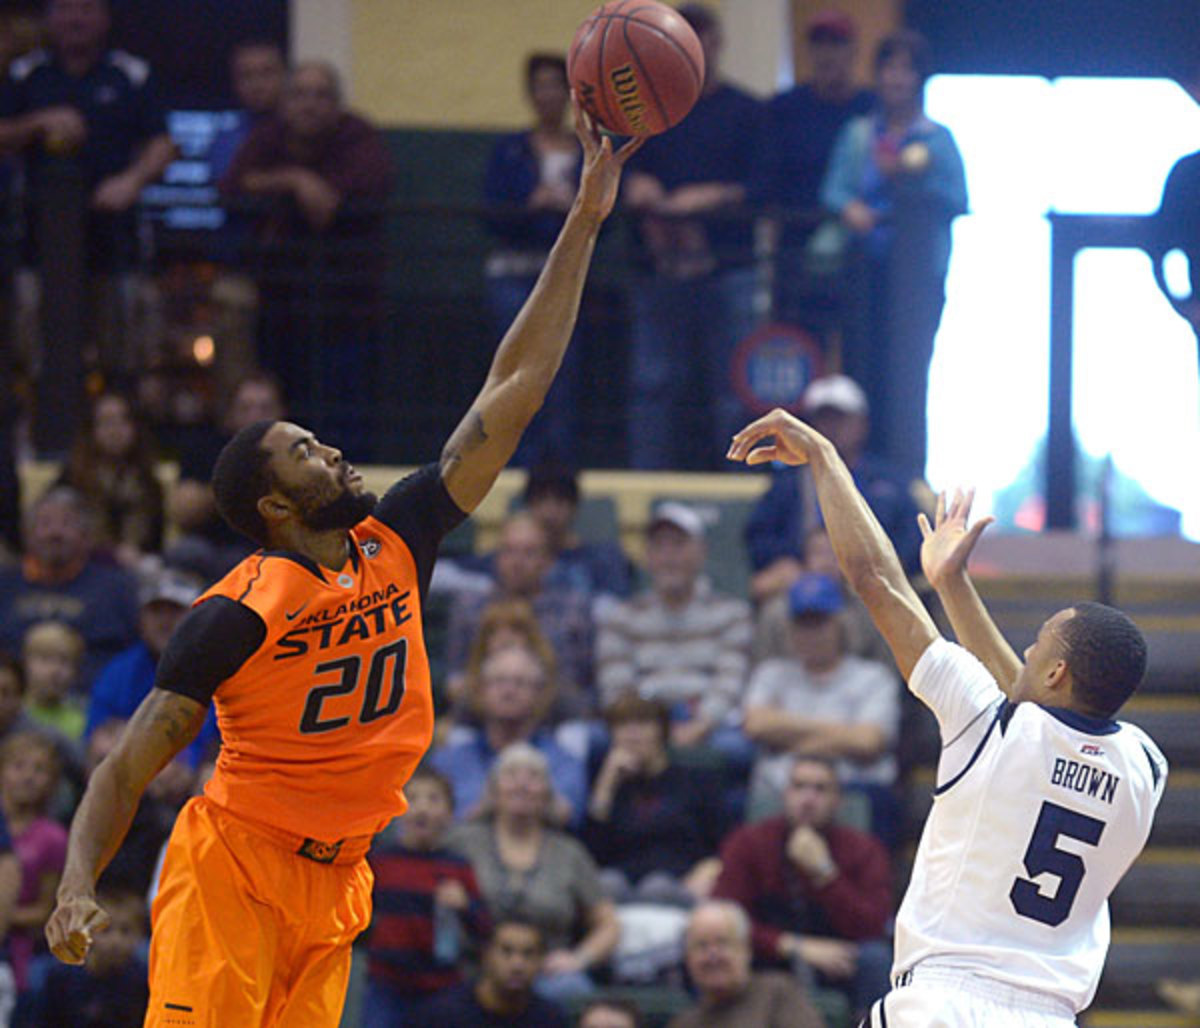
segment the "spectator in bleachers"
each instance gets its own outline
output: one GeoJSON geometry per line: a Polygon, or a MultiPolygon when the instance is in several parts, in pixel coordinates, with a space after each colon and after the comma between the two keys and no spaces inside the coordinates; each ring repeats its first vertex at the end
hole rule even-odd
{"type": "Polygon", "coordinates": [[[0,569],[0,646],[16,651],[27,628],[38,620],[59,619],[79,631],[86,643],[82,681],[89,688],[101,666],[136,639],[137,605],[135,580],[127,571],[100,560],[93,550],[93,513],[84,498],[74,489],[61,485],[52,487],[31,505],[24,522],[24,550],[19,567],[0,569]]]}
{"type": "MultiPolygon", "coordinates": [[[[845,635],[846,653],[894,667],[894,660],[885,640],[874,624],[866,607],[846,582],[836,558],[825,525],[818,525],[810,530],[804,541],[802,570],[796,575],[811,574],[825,575],[838,583],[845,604],[839,616],[845,635]]],[[[771,658],[791,656],[791,615],[787,588],[762,601],[756,618],[753,654],[755,665],[771,658]]]]}
{"type": "Polygon", "coordinates": [[[494,586],[486,592],[460,595],[452,607],[447,630],[445,659],[450,675],[463,672],[485,609],[498,599],[521,599],[529,603],[546,638],[553,646],[557,661],[559,695],[554,713],[560,717],[578,717],[592,713],[596,705],[592,695],[593,623],[588,596],[576,590],[550,586],[547,579],[553,561],[547,534],[540,521],[527,511],[518,511],[504,520],[494,558],[494,586]]]}
{"type": "Polygon", "coordinates": [[[19,660],[6,652],[0,651],[0,743],[11,734],[35,730],[39,727],[30,717],[24,706],[24,699],[26,688],[23,666],[19,660]]]}
{"type": "MultiPolygon", "coordinates": [[[[246,251],[252,225],[245,216],[228,211],[212,246],[219,267],[212,283],[213,335],[216,346],[212,368],[213,390],[223,403],[232,394],[241,378],[253,370],[256,362],[255,329],[259,314],[259,292],[246,264],[246,251]]],[[[278,111],[287,77],[287,62],[279,42],[266,39],[247,39],[234,44],[228,63],[233,94],[239,108],[225,115],[232,120],[215,134],[208,151],[209,173],[213,182],[219,182],[227,173],[237,151],[252,131],[278,111]]]]}
{"type": "MultiPolygon", "coordinates": [[[[804,418],[833,442],[871,508],[895,547],[908,574],[919,573],[920,537],[916,519],[920,509],[932,509],[931,492],[922,479],[915,479],[865,449],[870,431],[870,411],[866,394],[854,380],[844,375],[829,375],[814,380],[804,391],[804,418]]],[[[777,466],[772,473],[771,485],[756,504],[745,526],[746,541],[753,574],[750,591],[757,603],[784,592],[805,569],[805,543],[811,532],[822,524],[809,471],[805,466],[777,466]]]]}
{"type": "Polygon", "coordinates": [[[224,126],[214,137],[207,153],[213,180],[220,180],[228,170],[239,147],[259,124],[278,110],[287,78],[287,63],[279,42],[267,39],[245,39],[234,44],[229,59],[230,81],[234,97],[240,107],[234,111],[232,123],[224,126]]]}
{"type": "Polygon", "coordinates": [[[623,998],[598,996],[587,1001],[581,1009],[577,1021],[577,1028],[644,1028],[644,1020],[640,1011],[631,1001],[623,998]]]}
{"type": "MultiPolygon", "coordinates": [[[[46,47],[14,59],[0,91],[0,153],[22,153],[24,167],[27,227],[23,263],[32,270],[60,254],[48,252],[41,236],[43,222],[68,216],[61,208],[42,210],[41,204],[66,202],[63,189],[46,188],[52,177],[69,167],[80,176],[75,215],[86,218],[86,263],[92,279],[88,342],[97,349],[84,355],[86,363],[116,375],[134,373],[146,357],[125,330],[132,290],[123,287],[138,259],[135,206],[143,187],[157,179],[175,154],[151,68],[144,60],[107,46],[110,18],[109,0],[49,0],[45,12],[46,47]]],[[[18,294],[32,356],[40,345],[35,313],[41,301],[36,272],[24,275],[18,294]]]]}
{"type": "Polygon", "coordinates": [[[580,502],[580,493],[576,473],[565,465],[542,463],[529,468],[523,493],[524,506],[542,525],[546,532],[553,563],[547,577],[550,586],[577,590],[591,596],[594,608],[628,596],[632,588],[633,568],[617,539],[589,542],[580,539],[575,529],[580,502]]]}
{"type": "MultiPolygon", "coordinates": [[[[2,814],[0,814],[0,1025],[7,1025],[16,1005],[17,999],[15,981],[6,941],[12,924],[12,916],[17,904],[22,882],[21,864],[2,814]]],[[[0,661],[0,670],[5,666],[0,661]]]]}
{"type": "MultiPolygon", "coordinates": [[[[159,660],[174,629],[203,591],[202,583],[185,572],[165,568],[148,577],[139,591],[138,640],[111,660],[100,672],[91,689],[83,733],[89,738],[98,726],[113,719],[128,720],[153,686],[159,660]]],[[[210,709],[201,732],[185,751],[193,768],[212,756],[220,742],[214,711],[210,709]]]]}
{"type": "Polygon", "coordinates": [[[613,904],[605,897],[595,862],[575,838],[550,826],[553,792],[546,758],[529,744],[516,743],[499,755],[489,775],[487,815],[480,820],[456,826],[450,833],[449,846],[469,858],[493,917],[499,922],[512,915],[529,919],[543,931],[546,953],[537,987],[542,994],[556,999],[588,993],[595,987],[588,972],[608,961],[618,941],[620,930],[613,904]]]}
{"type": "MultiPolygon", "coordinates": [[[[492,149],[484,174],[483,197],[490,210],[486,222],[499,245],[489,253],[484,266],[486,295],[493,328],[498,337],[507,331],[531,291],[574,198],[580,174],[581,152],[578,140],[565,119],[571,98],[564,56],[536,52],[528,57],[525,69],[526,94],[536,117],[532,128],[501,137],[492,149]]],[[[546,459],[565,460],[575,451],[582,357],[578,327],[544,404],[528,428],[513,459],[520,465],[530,465],[546,459]]]]}
{"type": "Polygon", "coordinates": [[[705,78],[699,99],[683,121],[666,133],[650,138],[629,163],[623,199],[639,218],[643,270],[631,287],[632,326],[629,374],[628,437],[630,467],[641,469],[726,469],[725,453],[731,437],[744,420],[745,411],[732,385],[732,361],[737,344],[757,326],[753,300],[757,281],[751,221],[727,217],[753,194],[763,165],[766,108],[757,99],[726,81],[721,75],[722,25],[713,9],[698,3],[685,3],[678,10],[696,31],[705,52],[705,78]]]}
{"type": "Polygon", "coordinates": [[[892,870],[886,848],[872,835],[840,824],[835,820],[842,794],[834,764],[825,757],[797,754],[791,764],[782,814],[736,828],[721,847],[722,870],[713,895],[737,902],[751,916],[755,959],[766,967],[799,967],[815,974],[817,983],[845,991],[855,1009],[862,1011],[888,988],[891,948],[882,938],[892,909],[892,870]]]}
{"type": "Polygon", "coordinates": [[[723,900],[710,900],[696,907],[689,920],[686,933],[686,965],[699,999],[697,1005],[674,1017],[667,1028],[824,1028],[824,1022],[797,981],[782,972],[751,972],[750,923],[744,910],[735,903],[723,900]]]}
{"type": "MultiPolygon", "coordinates": [[[[819,206],[819,192],[837,134],[848,119],[869,113],[874,103],[872,95],[855,81],[858,29],[850,14],[826,9],[812,16],[806,25],[805,36],[812,77],[773,98],[768,107],[772,168],[770,198],[791,213],[815,212],[819,206]]],[[[790,323],[805,324],[806,247],[813,230],[811,223],[785,220],[778,238],[775,317],[790,323]]]]}
{"type": "Polygon", "coordinates": [[[98,933],[85,963],[73,966],[54,961],[31,1000],[32,1022],[40,1028],[111,1028],[141,1024],[144,1019],[149,998],[146,963],[140,952],[146,938],[146,903],[141,895],[129,889],[100,887],[98,896],[110,918],[107,928],[98,933]]]}
{"type": "Polygon", "coordinates": [[[77,435],[57,481],[78,490],[98,514],[96,546],[112,553],[122,566],[135,568],[143,555],[158,552],[162,546],[164,526],[164,491],[157,475],[157,456],[154,445],[128,398],[117,393],[107,391],[93,400],[87,422],[77,435]]]}
{"type": "Polygon", "coordinates": [[[179,474],[168,501],[171,519],[181,536],[167,546],[168,561],[186,566],[207,580],[215,580],[252,551],[252,544],[228,526],[217,512],[210,479],[219,451],[238,431],[260,420],[283,420],[287,415],[281,382],[275,375],[261,369],[250,371],[239,379],[222,414],[219,427],[203,426],[183,440],[178,454],[179,474]]]}
{"type": "MultiPolygon", "coordinates": [[[[1163,187],[1160,204],[1154,220],[1155,240],[1164,251],[1180,249],[1188,259],[1189,295],[1178,299],[1175,305],[1177,311],[1189,322],[1200,344],[1200,150],[1180,157],[1172,166],[1163,187]]],[[[1193,81],[1189,83],[1190,90],[1200,103],[1200,62],[1193,70],[1193,81]]]]}
{"type": "Polygon", "coordinates": [[[434,999],[413,1024],[419,1028],[567,1028],[567,1019],[558,1004],[538,995],[533,985],[548,958],[546,934],[537,923],[519,915],[511,914],[499,917],[484,952],[480,974],[474,982],[451,988],[434,999]]]}
{"type": "Polygon", "coordinates": [[[673,764],[668,746],[670,715],[663,704],[628,692],[604,711],[612,742],[591,790],[584,840],[600,867],[607,892],[617,902],[664,903],[687,906],[708,895],[718,871],[716,852],[728,826],[721,804],[713,799],[721,795],[722,785],[713,774],[673,764]]]}
{"type": "Polygon", "coordinates": [[[705,524],[699,512],[685,504],[670,501],[657,506],[647,526],[645,560],[651,586],[605,613],[601,620],[597,642],[597,679],[600,696],[606,706],[631,689],[644,698],[660,700],[672,714],[671,745],[679,746],[711,745],[737,756],[748,756],[747,743],[733,724],[740,707],[748,670],[752,627],[750,609],[746,601],[717,593],[702,572],[705,564],[705,524]]]}
{"type": "Polygon", "coordinates": [[[926,450],[926,414],[929,365],[945,299],[944,285],[950,259],[952,220],[967,211],[967,191],[962,157],[948,128],[930,120],[924,112],[924,88],[933,68],[928,41],[912,30],[899,30],[880,41],[874,60],[877,112],[850,120],[839,133],[821,191],[822,205],[838,217],[848,236],[848,247],[861,262],[860,318],[849,322],[843,340],[843,369],[866,389],[873,417],[873,448],[912,476],[924,475],[926,450]]]}
{"type": "Polygon", "coordinates": [[[262,302],[258,349],[259,363],[282,376],[287,394],[319,435],[338,437],[349,451],[368,453],[373,442],[364,431],[359,405],[372,395],[369,369],[374,366],[374,339],[385,309],[386,248],[383,243],[386,204],[394,185],[394,168],[384,137],[372,124],[343,108],[341,81],[335,68],[326,62],[304,61],[291,70],[277,116],[266,119],[248,135],[219,186],[226,197],[257,198],[263,205],[254,217],[254,254],[262,302]]]}
{"type": "Polygon", "coordinates": [[[475,635],[471,642],[466,664],[462,671],[447,677],[447,690],[454,707],[453,713],[456,719],[469,725],[479,723],[478,703],[480,676],[484,661],[493,654],[512,646],[522,646],[534,652],[544,667],[548,683],[557,683],[557,658],[553,648],[541,629],[531,606],[525,599],[500,599],[492,600],[483,610],[475,635]]]}
{"type": "Polygon", "coordinates": [[[444,838],[453,816],[453,791],[447,778],[431,768],[419,766],[404,788],[409,810],[374,842],[368,858],[375,877],[372,920],[367,939],[368,973],[363,1025],[406,1025],[432,996],[461,982],[461,960],[479,951],[487,932],[487,913],[470,863],[445,847],[444,838]]]}
{"type": "Polygon", "coordinates": [[[47,952],[42,930],[54,906],[56,890],[65,864],[67,833],[63,826],[48,816],[49,805],[59,785],[60,759],[53,740],[38,731],[10,735],[0,748],[0,806],[21,866],[21,888],[11,917],[8,943],[18,994],[27,988],[30,965],[36,954],[47,952]]]}
{"type": "Polygon", "coordinates": [[[431,754],[432,765],[448,777],[454,789],[457,818],[477,816],[485,799],[489,776],[500,754],[513,743],[527,743],[543,756],[550,766],[553,794],[550,815],[554,824],[578,826],[582,821],[586,799],[586,775],[583,763],[558,743],[545,723],[555,698],[555,685],[549,671],[536,652],[519,643],[496,650],[483,660],[477,678],[472,679],[473,690],[467,699],[480,727],[456,730],[452,739],[431,754]]]}
{"type": "Polygon", "coordinates": [[[85,645],[80,633],[60,621],[41,621],[29,627],[23,640],[22,653],[26,685],[25,708],[30,718],[40,726],[47,726],[71,741],[82,738],[85,721],[85,713],[79,682],[85,645]]]}
{"type": "Polygon", "coordinates": [[[873,827],[889,844],[895,841],[898,804],[893,793],[897,767],[894,753],[900,718],[900,684],[893,670],[888,666],[849,655],[840,616],[845,606],[837,581],[825,575],[802,575],[789,590],[791,654],[785,658],[769,660],[755,668],[745,694],[744,731],[760,748],[751,782],[751,804],[756,810],[776,807],[786,788],[792,752],[819,753],[837,762],[838,776],[842,784],[864,793],[870,801],[873,827]]]}

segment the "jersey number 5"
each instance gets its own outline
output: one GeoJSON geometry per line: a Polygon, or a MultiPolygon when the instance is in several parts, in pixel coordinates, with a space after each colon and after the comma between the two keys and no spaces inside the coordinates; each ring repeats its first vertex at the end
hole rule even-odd
{"type": "Polygon", "coordinates": [[[1060,925],[1067,919],[1085,873],[1085,863],[1078,854],[1058,848],[1057,842],[1062,835],[1092,846],[1097,845],[1106,823],[1047,801],[1042,806],[1024,857],[1024,867],[1032,879],[1046,872],[1059,878],[1058,886],[1053,897],[1044,895],[1034,881],[1017,877],[1008,895],[1013,906],[1020,915],[1053,927],[1060,925]]]}
{"type": "MultiPolygon", "coordinates": [[[[404,697],[407,656],[407,639],[400,639],[376,650],[371,658],[358,721],[364,724],[395,713],[404,697]],[[385,680],[390,666],[391,672],[385,695],[385,680]]],[[[358,654],[317,664],[313,671],[318,675],[330,672],[338,673],[338,680],[313,686],[307,695],[299,728],[302,734],[313,734],[331,731],[350,723],[350,716],[322,718],[322,705],[328,698],[352,693],[358,688],[363,660],[358,654]]]]}

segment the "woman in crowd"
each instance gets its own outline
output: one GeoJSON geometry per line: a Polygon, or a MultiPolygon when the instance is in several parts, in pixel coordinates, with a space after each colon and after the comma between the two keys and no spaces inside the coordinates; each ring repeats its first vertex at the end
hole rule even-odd
{"type": "Polygon", "coordinates": [[[128,399],[118,393],[106,392],[94,399],[86,426],[77,436],[60,477],[60,482],[71,485],[87,497],[100,515],[98,526],[100,544],[113,550],[118,560],[127,566],[133,566],[142,554],[161,550],[164,525],[164,492],[156,474],[156,456],[154,447],[128,399]]]}
{"type": "Polygon", "coordinates": [[[605,897],[594,861],[577,839],[548,825],[553,794],[546,759],[529,744],[517,743],[503,750],[489,775],[487,811],[481,818],[452,830],[448,845],[470,859],[482,892],[495,919],[516,914],[533,921],[544,931],[546,954],[537,989],[554,1000],[592,991],[591,969],[607,961],[619,941],[619,926],[613,904],[605,897]]]}

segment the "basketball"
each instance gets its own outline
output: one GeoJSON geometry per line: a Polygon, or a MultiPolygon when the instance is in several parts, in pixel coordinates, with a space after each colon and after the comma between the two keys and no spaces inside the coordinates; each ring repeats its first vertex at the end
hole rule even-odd
{"type": "Polygon", "coordinates": [[[688,22],[673,8],[657,0],[611,0],[595,10],[578,28],[568,52],[568,77],[585,111],[601,126],[618,135],[644,136],[662,133],[682,120],[698,100],[705,76],[705,62],[700,40],[688,22]]]}

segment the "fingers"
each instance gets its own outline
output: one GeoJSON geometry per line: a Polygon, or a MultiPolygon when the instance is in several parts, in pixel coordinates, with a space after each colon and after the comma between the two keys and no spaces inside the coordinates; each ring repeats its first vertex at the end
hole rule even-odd
{"type": "Polygon", "coordinates": [[[930,525],[927,516],[922,512],[917,515],[918,526],[921,533],[922,539],[927,539],[933,534],[933,530],[930,525]]]}
{"type": "Polygon", "coordinates": [[[584,108],[575,90],[571,89],[571,101],[574,114],[576,133],[582,144],[586,155],[591,156],[599,148],[600,137],[594,120],[584,108]]]}
{"type": "Polygon", "coordinates": [[[934,525],[940,527],[944,521],[946,516],[946,495],[945,491],[939,491],[936,500],[934,525]]]}
{"type": "Polygon", "coordinates": [[[83,964],[92,943],[94,933],[105,930],[109,923],[109,917],[101,908],[93,905],[82,918],[77,907],[68,912],[58,911],[51,919],[46,928],[46,937],[52,953],[60,960],[69,964],[83,964]]]}
{"type": "Polygon", "coordinates": [[[746,455],[745,462],[748,465],[756,465],[780,459],[778,453],[778,448],[773,444],[769,444],[757,448],[751,451],[746,455]]]}

